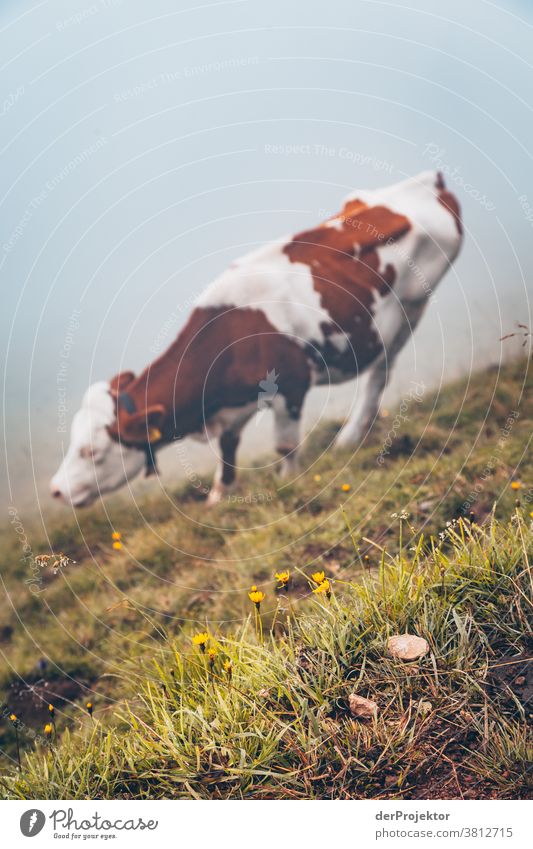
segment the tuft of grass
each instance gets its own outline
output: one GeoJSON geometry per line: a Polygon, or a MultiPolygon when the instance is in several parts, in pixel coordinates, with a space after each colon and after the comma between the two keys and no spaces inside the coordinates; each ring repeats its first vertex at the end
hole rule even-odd
{"type": "MultiPolygon", "coordinates": [[[[509,522],[501,523],[492,515],[483,526],[461,519],[445,527],[441,534],[428,537],[399,516],[400,539],[389,548],[379,544],[379,567],[351,579],[328,573],[333,595],[314,595],[295,613],[289,598],[281,594],[259,633],[252,614],[239,627],[204,624],[214,656],[193,643],[190,626],[176,637],[163,634],[155,650],[142,653],[118,673],[122,702],[93,719],[84,716],[71,731],[64,732],[51,747],[24,754],[21,770],[12,770],[1,778],[5,798],[31,799],[158,798],[232,799],[475,798],[522,798],[530,794],[533,745],[530,724],[533,708],[514,686],[498,687],[493,671],[532,652],[533,531],[521,508],[516,508],[509,522]],[[415,663],[405,663],[387,655],[388,637],[407,632],[426,638],[431,650],[415,663]],[[379,707],[375,718],[365,722],[351,717],[348,700],[351,692],[372,699],[379,707]]],[[[307,568],[295,567],[311,592],[307,568]]]]}

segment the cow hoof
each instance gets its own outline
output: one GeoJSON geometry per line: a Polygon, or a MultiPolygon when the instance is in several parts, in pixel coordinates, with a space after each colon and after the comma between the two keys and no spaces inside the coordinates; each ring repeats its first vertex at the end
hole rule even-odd
{"type": "Polygon", "coordinates": [[[296,455],[296,446],[277,446],[276,451],[280,456],[280,460],[276,470],[280,479],[285,480],[295,475],[298,470],[298,459],[296,455]]]}
{"type": "Polygon", "coordinates": [[[224,488],[216,486],[214,486],[210,491],[207,497],[206,504],[209,508],[215,506],[221,502],[225,494],[224,488]]]}
{"type": "Polygon", "coordinates": [[[341,430],[334,439],[333,447],[340,450],[347,448],[356,448],[362,443],[364,434],[360,433],[348,433],[341,430]]]}

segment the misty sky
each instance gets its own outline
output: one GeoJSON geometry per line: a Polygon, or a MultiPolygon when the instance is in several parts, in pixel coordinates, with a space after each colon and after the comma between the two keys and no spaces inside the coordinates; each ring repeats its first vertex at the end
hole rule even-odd
{"type": "MultiPolygon", "coordinates": [[[[2,289],[1,328],[7,458],[11,491],[4,496],[17,505],[46,496],[46,479],[59,462],[66,440],[58,407],[64,400],[68,422],[89,382],[114,375],[122,366],[139,371],[173,338],[185,320],[194,296],[233,258],[270,239],[309,227],[336,210],[347,191],[388,184],[429,168],[440,167],[463,206],[466,240],[462,255],[444,280],[413,340],[401,356],[389,399],[413,376],[437,385],[457,375],[502,359],[500,337],[518,321],[529,323],[533,232],[532,10],[529,2],[336,0],[303,3],[284,0],[193,3],[189,0],[49,0],[45,2],[2,0],[0,7],[0,185],[0,277],[2,289]]],[[[333,410],[347,409],[354,387],[335,388],[333,410]]]]}

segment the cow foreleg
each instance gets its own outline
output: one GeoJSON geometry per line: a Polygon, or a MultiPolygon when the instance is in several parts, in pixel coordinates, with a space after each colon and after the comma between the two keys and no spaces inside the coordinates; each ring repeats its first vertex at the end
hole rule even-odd
{"type": "Polygon", "coordinates": [[[297,405],[290,406],[284,396],[278,394],[273,400],[272,405],[274,416],[275,444],[276,451],[282,458],[280,473],[284,477],[288,477],[296,472],[298,467],[297,454],[299,445],[301,406],[297,405]]]}
{"type": "Polygon", "coordinates": [[[212,506],[220,502],[230,490],[236,479],[236,454],[240,439],[240,433],[231,430],[223,431],[219,441],[220,449],[220,456],[213,484],[207,499],[207,505],[212,506]]]}
{"type": "Polygon", "coordinates": [[[206,500],[209,507],[220,502],[227,494],[235,482],[236,478],[236,455],[242,430],[246,424],[256,411],[255,404],[239,410],[237,414],[228,412],[225,416],[220,416],[220,423],[222,430],[219,440],[220,452],[213,485],[206,500]]]}

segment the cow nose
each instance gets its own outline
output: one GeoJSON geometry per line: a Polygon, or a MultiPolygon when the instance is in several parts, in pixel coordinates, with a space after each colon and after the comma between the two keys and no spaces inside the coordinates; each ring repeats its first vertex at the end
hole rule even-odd
{"type": "Polygon", "coordinates": [[[56,498],[60,498],[62,495],[61,490],[53,488],[52,487],[51,493],[52,497],[58,499],[56,498]]]}

